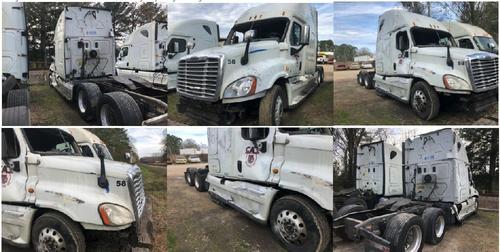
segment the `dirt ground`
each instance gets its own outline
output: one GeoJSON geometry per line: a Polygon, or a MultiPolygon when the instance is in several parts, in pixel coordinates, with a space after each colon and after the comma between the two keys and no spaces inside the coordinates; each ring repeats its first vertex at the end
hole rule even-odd
{"type": "MultiPolygon", "coordinates": [[[[166,167],[151,166],[142,164],[140,166],[143,173],[144,183],[146,194],[153,204],[152,206],[154,238],[153,248],[152,252],[167,251],[166,218],[166,196],[165,192],[166,186],[166,167]]],[[[123,251],[119,244],[118,237],[113,234],[115,233],[95,233],[87,237],[87,251],[98,252],[116,252],[123,251]]],[[[2,251],[7,252],[31,252],[34,250],[30,248],[18,248],[2,242],[2,251]]]]}
{"type": "Polygon", "coordinates": [[[448,106],[442,103],[440,113],[437,118],[431,121],[425,121],[418,118],[407,104],[400,102],[389,97],[381,97],[376,94],[375,90],[369,90],[357,84],[356,77],[359,70],[351,70],[347,71],[334,71],[334,121],[335,125],[398,125],[402,124],[411,125],[427,125],[432,124],[457,125],[463,125],[472,124],[482,117],[491,117],[497,120],[492,122],[498,125],[498,106],[493,106],[487,111],[480,113],[468,113],[460,110],[452,103],[448,106]]]}
{"type": "MultiPolygon", "coordinates": [[[[90,124],[82,119],[78,113],[75,105],[67,101],[53,88],[52,88],[47,84],[34,84],[30,86],[30,96],[31,122],[33,126],[51,126],[49,125],[85,126],[90,124]]],[[[97,125],[97,123],[93,121],[92,125],[97,125]]]]}
{"type": "MultiPolygon", "coordinates": [[[[285,111],[284,117],[283,121],[284,125],[332,125],[333,121],[333,113],[332,102],[333,84],[333,65],[322,65],[324,69],[324,73],[325,79],[321,86],[308,97],[297,107],[293,109],[285,111]]],[[[177,112],[178,96],[176,92],[171,92],[168,97],[169,103],[169,118],[172,124],[203,125],[203,122],[197,122],[186,116],[177,112]]],[[[237,120],[233,125],[257,125],[257,118],[252,117],[244,120],[237,120]]]]}
{"type": "MultiPolygon", "coordinates": [[[[437,252],[474,251],[489,252],[498,251],[499,242],[498,223],[499,219],[498,212],[493,212],[479,211],[478,215],[468,218],[463,225],[453,225],[447,229],[444,239],[437,245],[433,245],[425,244],[423,252],[437,252]]],[[[335,238],[335,244],[338,246],[334,248],[334,252],[354,252],[363,251],[364,246],[362,242],[357,243],[351,242],[345,242],[338,238],[335,238]]]]}
{"type": "Polygon", "coordinates": [[[273,238],[272,232],[267,226],[261,225],[235,210],[230,208],[224,208],[212,202],[207,193],[200,193],[193,187],[188,186],[184,181],[184,172],[187,167],[204,167],[206,164],[187,164],[185,165],[168,165],[167,172],[167,199],[168,205],[166,213],[167,219],[167,223],[168,251],[258,251],[284,251],[278,243],[273,238]]]}

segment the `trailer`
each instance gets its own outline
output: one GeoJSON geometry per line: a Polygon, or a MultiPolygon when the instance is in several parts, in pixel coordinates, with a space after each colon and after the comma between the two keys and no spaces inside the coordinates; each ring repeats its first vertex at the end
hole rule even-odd
{"type": "Polygon", "coordinates": [[[128,36],[120,51],[116,65],[117,74],[120,76],[138,76],[152,83],[157,87],[168,90],[175,90],[177,85],[177,67],[179,59],[191,53],[201,50],[218,46],[219,38],[219,27],[215,22],[201,19],[192,19],[176,23],[171,22],[167,31],[167,22],[155,21],[139,27],[128,36]]]}
{"type": "Polygon", "coordinates": [[[51,66],[49,77],[50,85],[56,89],[66,100],[74,102],[81,117],[85,120],[90,121],[97,120],[99,124],[104,126],[117,125],[166,125],[167,117],[167,91],[158,88],[153,84],[141,78],[133,76],[124,77],[115,75],[115,41],[111,14],[109,10],[85,7],[65,7],[60,16],[56,25],[54,38],[55,50],[54,62],[51,66]]]}
{"type": "Polygon", "coordinates": [[[333,146],[332,130],[325,128],[208,128],[209,156],[208,165],[204,168],[187,168],[185,174],[186,183],[201,192],[207,191],[212,201],[220,205],[232,207],[261,224],[269,224],[273,233],[282,246],[289,251],[313,251],[324,252],[333,250],[332,230],[333,208],[333,160],[331,154],[333,146]]]}
{"type": "Polygon", "coordinates": [[[442,240],[446,232],[447,225],[463,222],[469,216],[476,213],[478,209],[478,193],[474,186],[468,166],[468,161],[464,143],[451,128],[423,134],[413,139],[406,140],[403,144],[404,159],[401,166],[404,180],[404,185],[403,189],[404,197],[382,198],[374,209],[367,209],[359,205],[346,205],[339,209],[334,220],[334,229],[339,236],[349,240],[358,240],[364,238],[366,249],[370,251],[421,251],[424,243],[437,244],[442,240]]]}
{"type": "Polygon", "coordinates": [[[27,31],[24,4],[15,2],[8,3],[6,2],[2,4],[2,125],[7,126],[28,126],[31,124],[30,115],[30,98],[28,84],[29,73],[28,66],[28,46],[27,31]]]}
{"type": "Polygon", "coordinates": [[[2,128],[2,240],[19,247],[32,247],[37,251],[69,251],[86,252],[87,234],[120,236],[119,242],[130,247],[151,249],[153,244],[151,203],[145,194],[141,170],[138,166],[106,159],[102,149],[98,150],[98,158],[82,156],[81,150],[72,135],[65,130],[54,128],[2,128]]]}
{"type": "Polygon", "coordinates": [[[376,66],[375,70],[371,71],[361,70],[357,77],[357,82],[369,89],[375,88],[378,94],[382,96],[388,96],[410,105],[415,114],[422,119],[431,120],[439,114],[441,99],[448,97],[454,98],[464,109],[476,112],[482,111],[497,103],[498,97],[498,55],[489,52],[457,47],[455,40],[444,24],[432,18],[400,10],[390,10],[379,16],[379,30],[377,35],[376,66]]]}
{"type": "Polygon", "coordinates": [[[442,23],[448,28],[448,29],[455,39],[457,43],[458,47],[463,48],[473,49],[498,54],[498,45],[490,34],[480,27],[468,24],[455,21],[446,21],[442,23]]]}
{"type": "Polygon", "coordinates": [[[179,61],[177,81],[177,92],[180,97],[177,106],[178,111],[206,124],[223,125],[231,124],[237,119],[251,115],[258,116],[259,125],[281,125],[284,109],[296,107],[323,82],[324,76],[323,68],[317,66],[318,42],[318,27],[317,12],[311,4],[266,4],[249,9],[237,19],[223,46],[199,51],[184,57],[179,61]]]}

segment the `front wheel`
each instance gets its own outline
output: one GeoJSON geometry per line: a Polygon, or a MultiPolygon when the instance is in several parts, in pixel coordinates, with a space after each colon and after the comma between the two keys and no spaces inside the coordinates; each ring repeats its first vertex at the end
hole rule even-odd
{"type": "Polygon", "coordinates": [[[292,195],[293,196],[285,196],[277,200],[272,206],[270,214],[270,222],[271,228],[275,236],[286,249],[288,251],[324,251],[330,243],[332,236],[331,232],[332,228],[328,223],[326,216],[315,203],[305,197],[292,195]]]}
{"type": "Polygon", "coordinates": [[[411,106],[413,110],[417,115],[419,117],[424,120],[431,120],[437,116],[439,112],[440,107],[440,103],[439,98],[435,90],[426,83],[422,81],[417,81],[413,86],[411,90],[411,95],[410,100],[411,106]]]}
{"type": "Polygon", "coordinates": [[[283,89],[278,85],[274,85],[271,89],[267,91],[266,95],[261,99],[259,107],[259,125],[268,126],[277,126],[281,125],[282,121],[283,113],[285,105],[285,97],[283,93],[283,89]]]}
{"type": "Polygon", "coordinates": [[[31,237],[32,237],[32,241],[35,251],[40,252],[50,251],[59,252],[73,251],[78,252],[85,252],[86,248],[85,237],[80,227],[72,220],[62,214],[50,212],[43,215],[36,219],[33,225],[31,237]]]}

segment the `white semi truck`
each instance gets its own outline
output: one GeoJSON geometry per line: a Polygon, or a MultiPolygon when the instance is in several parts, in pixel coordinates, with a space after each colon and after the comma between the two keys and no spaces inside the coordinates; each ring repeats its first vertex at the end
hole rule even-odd
{"type": "Polygon", "coordinates": [[[28,38],[26,23],[24,4],[15,2],[2,2],[2,99],[2,124],[5,126],[27,126],[31,124],[30,117],[28,81],[29,72],[28,71],[28,38]]]}
{"type": "Polygon", "coordinates": [[[455,21],[447,21],[443,23],[453,36],[457,43],[458,47],[472,49],[489,52],[493,53],[498,54],[498,46],[492,36],[480,27],[468,24],[455,21]]]}
{"type": "Polygon", "coordinates": [[[75,102],[79,113],[83,119],[90,121],[97,120],[99,124],[106,126],[113,125],[166,125],[167,117],[167,91],[157,88],[151,83],[141,78],[133,76],[124,77],[115,75],[115,42],[111,14],[108,10],[85,7],[65,7],[58,20],[54,34],[55,52],[54,62],[50,68],[50,83],[65,99],[75,102]]]}
{"type": "Polygon", "coordinates": [[[457,98],[467,109],[478,112],[485,109],[498,102],[498,58],[496,54],[470,49],[458,48],[453,37],[445,26],[440,22],[432,18],[401,10],[390,10],[379,16],[376,56],[376,71],[361,71],[358,75],[358,83],[363,85],[367,88],[375,88],[380,95],[387,95],[410,105],[417,116],[425,120],[430,120],[438,116],[442,97],[447,96],[457,98]]]}
{"type": "Polygon", "coordinates": [[[323,68],[317,66],[318,28],[317,11],[310,4],[266,4],[249,9],[237,19],[223,46],[199,51],[184,57],[179,62],[177,81],[177,92],[180,96],[177,110],[197,120],[213,124],[229,124],[246,115],[258,115],[260,125],[282,125],[283,110],[296,106],[315,90],[323,80],[323,68]]]}
{"type": "Polygon", "coordinates": [[[204,169],[187,168],[185,175],[186,182],[200,191],[208,191],[212,200],[219,204],[233,207],[259,223],[268,224],[278,241],[289,251],[311,251],[324,252],[333,250],[332,229],[333,207],[333,143],[332,130],[325,128],[208,128],[209,151],[208,156],[208,166],[204,169]]]}
{"type": "Polygon", "coordinates": [[[215,22],[207,20],[197,19],[193,19],[174,23],[170,23],[170,27],[167,31],[167,23],[156,21],[143,25],[130,34],[121,49],[116,65],[117,75],[136,75],[160,87],[170,90],[175,90],[176,85],[178,62],[180,58],[194,52],[205,49],[218,46],[219,36],[219,27],[215,22]]]}
{"type": "Polygon", "coordinates": [[[393,252],[406,251],[421,251],[424,242],[437,245],[444,237],[447,225],[464,221],[466,217],[477,212],[478,208],[478,193],[474,185],[468,165],[468,160],[464,143],[452,129],[443,129],[418,136],[403,143],[403,163],[399,165],[402,174],[398,174],[398,188],[402,189],[404,197],[382,197],[374,208],[369,210],[358,204],[345,205],[337,211],[334,221],[334,229],[338,235],[346,239],[353,240],[365,238],[368,251],[389,251],[393,252]],[[404,187],[400,187],[402,180],[404,187]]]}
{"type": "Polygon", "coordinates": [[[152,240],[151,207],[145,195],[141,171],[137,166],[105,159],[103,152],[99,151],[99,158],[84,157],[72,135],[64,130],[53,128],[3,128],[2,133],[2,239],[17,246],[27,247],[31,246],[37,251],[67,251],[84,252],[86,248],[86,235],[98,231],[103,235],[118,234],[133,246],[150,248],[152,240]]]}

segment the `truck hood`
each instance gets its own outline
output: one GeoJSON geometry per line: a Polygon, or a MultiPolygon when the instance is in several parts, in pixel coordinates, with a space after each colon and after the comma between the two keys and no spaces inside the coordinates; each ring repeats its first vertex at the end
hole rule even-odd
{"type": "MultiPolygon", "coordinates": [[[[65,170],[71,172],[77,173],[81,173],[100,174],[100,160],[95,158],[86,157],[78,156],[58,156],[43,156],[40,166],[45,168],[54,169],[65,170]]],[[[121,162],[109,160],[105,160],[106,175],[110,177],[120,178],[124,179],[127,178],[129,170],[135,166],[133,165],[121,162]]]]}
{"type": "MultiPolygon", "coordinates": [[[[466,59],[468,56],[473,55],[477,55],[479,54],[491,57],[497,57],[497,55],[490,53],[482,51],[480,51],[472,49],[467,49],[463,48],[451,47],[450,50],[450,55],[453,60],[458,60],[462,61],[466,59]]],[[[447,54],[447,48],[445,47],[422,47],[417,49],[417,54],[428,56],[431,56],[441,58],[446,58],[447,54]]]]}
{"type": "MultiPolygon", "coordinates": [[[[223,55],[227,61],[227,59],[236,59],[236,64],[240,65],[240,60],[243,55],[245,51],[246,43],[240,43],[233,45],[225,45],[221,47],[216,47],[203,50],[193,53],[188,56],[198,56],[219,55],[223,55]]],[[[253,54],[278,48],[279,43],[276,41],[257,41],[255,42],[251,42],[249,48],[249,62],[250,62],[253,54]]]]}

